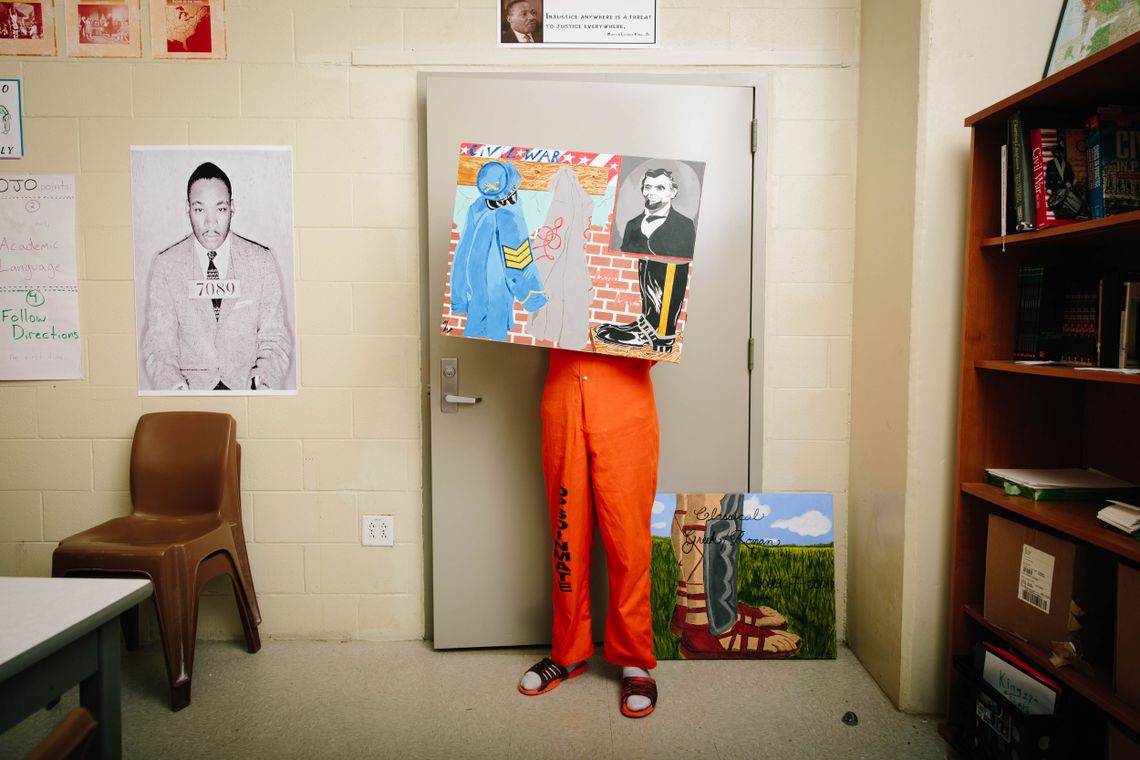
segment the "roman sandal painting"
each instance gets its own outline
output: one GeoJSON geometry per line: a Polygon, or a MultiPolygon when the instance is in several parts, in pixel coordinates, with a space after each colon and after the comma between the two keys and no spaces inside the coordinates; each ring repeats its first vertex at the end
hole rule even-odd
{"type": "Polygon", "coordinates": [[[705,493],[701,494],[657,494],[651,521],[652,542],[651,591],[655,652],[658,659],[720,659],[835,658],[836,652],[834,569],[834,531],[831,495],[819,493],[772,494],[705,493]]]}
{"type": "Polygon", "coordinates": [[[459,148],[456,196],[450,242],[450,263],[442,307],[441,332],[446,335],[672,362],[680,362],[697,233],[704,164],[700,162],[545,148],[463,143],[459,148]]]}

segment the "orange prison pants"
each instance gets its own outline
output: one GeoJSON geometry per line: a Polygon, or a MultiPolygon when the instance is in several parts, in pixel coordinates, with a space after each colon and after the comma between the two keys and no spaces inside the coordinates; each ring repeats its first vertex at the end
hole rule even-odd
{"type": "Polygon", "coordinates": [[[609,587],[604,650],[607,662],[647,669],[655,668],[650,603],[651,512],[656,490],[659,439],[658,424],[648,361],[552,349],[542,403],[542,450],[553,542],[553,661],[564,666],[586,660],[593,652],[590,605],[590,558],[596,518],[605,546],[609,587]]]}

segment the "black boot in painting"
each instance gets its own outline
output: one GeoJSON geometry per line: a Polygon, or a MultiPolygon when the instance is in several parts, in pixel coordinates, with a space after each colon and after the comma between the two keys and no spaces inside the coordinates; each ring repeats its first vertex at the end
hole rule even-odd
{"type": "Polygon", "coordinates": [[[684,298],[690,266],[688,262],[676,263],[643,258],[638,260],[639,289],[643,308],[642,313],[632,322],[624,324],[604,324],[593,329],[596,339],[609,344],[634,348],[649,348],[658,353],[670,353],[677,337],[676,326],[684,298]]]}

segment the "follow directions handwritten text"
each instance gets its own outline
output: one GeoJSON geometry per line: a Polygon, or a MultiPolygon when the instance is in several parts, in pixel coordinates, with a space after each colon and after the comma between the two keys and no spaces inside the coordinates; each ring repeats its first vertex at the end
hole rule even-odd
{"type": "Polygon", "coordinates": [[[10,325],[12,340],[78,340],[79,335],[78,331],[60,331],[53,325],[47,324],[48,317],[25,308],[13,309],[5,308],[0,310],[0,324],[10,325]]]}

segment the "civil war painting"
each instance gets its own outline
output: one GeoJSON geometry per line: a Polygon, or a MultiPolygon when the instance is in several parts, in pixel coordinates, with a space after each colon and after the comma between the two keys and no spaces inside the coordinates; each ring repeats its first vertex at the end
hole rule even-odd
{"type": "Polygon", "coordinates": [[[441,321],[441,334],[520,344],[679,362],[683,344],[705,166],[703,162],[580,151],[464,142],[459,147],[456,193],[441,321]]]}

